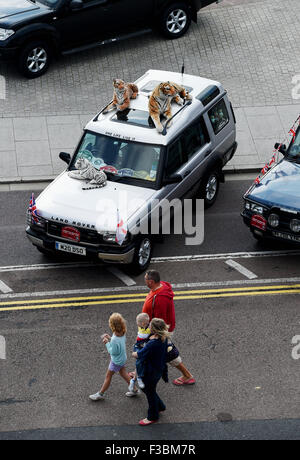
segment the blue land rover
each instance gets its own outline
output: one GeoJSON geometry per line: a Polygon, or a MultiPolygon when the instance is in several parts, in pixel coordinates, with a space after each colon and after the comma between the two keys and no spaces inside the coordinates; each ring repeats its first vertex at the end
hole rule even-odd
{"type": "MultiPolygon", "coordinates": [[[[288,148],[281,146],[279,150],[285,157],[265,175],[261,180],[256,183],[248,190],[244,196],[244,207],[242,215],[244,222],[250,229],[256,239],[269,238],[292,242],[300,245],[300,125],[296,131],[295,137],[291,142],[288,148]]],[[[278,143],[274,148],[278,147],[278,143]]]]}

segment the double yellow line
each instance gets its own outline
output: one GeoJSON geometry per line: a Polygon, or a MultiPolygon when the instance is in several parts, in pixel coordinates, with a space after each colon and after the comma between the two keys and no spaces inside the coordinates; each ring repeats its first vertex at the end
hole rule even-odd
{"type": "MultiPolygon", "coordinates": [[[[82,307],[98,305],[140,303],[144,302],[147,293],[129,293],[127,294],[116,294],[93,296],[56,298],[29,300],[21,300],[0,302],[0,311],[9,311],[32,310],[42,309],[61,308],[82,307]]],[[[174,301],[220,298],[250,296],[276,295],[291,294],[300,294],[300,283],[293,285],[281,285],[259,286],[228,288],[195,290],[175,291],[174,301]]]]}

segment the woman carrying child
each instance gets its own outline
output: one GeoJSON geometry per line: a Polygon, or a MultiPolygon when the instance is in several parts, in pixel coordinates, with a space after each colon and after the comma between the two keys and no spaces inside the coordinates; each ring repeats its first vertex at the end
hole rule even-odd
{"type": "Polygon", "coordinates": [[[166,361],[167,357],[168,339],[170,335],[166,324],[163,319],[153,318],[150,324],[150,339],[140,351],[133,352],[132,356],[139,359],[144,365],[144,371],[143,380],[144,386],[143,391],[146,395],[149,405],[147,418],[144,419],[139,422],[140,425],[145,426],[152,424],[158,421],[159,417],[159,412],[166,410],[166,406],[157,394],[156,387],[162,376],[166,382],[167,380],[167,368],[166,361]]]}

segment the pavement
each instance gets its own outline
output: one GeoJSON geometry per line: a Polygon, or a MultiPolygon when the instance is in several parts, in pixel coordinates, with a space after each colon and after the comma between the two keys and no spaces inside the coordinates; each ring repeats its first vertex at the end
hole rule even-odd
{"type": "Polygon", "coordinates": [[[151,67],[179,71],[184,57],[186,73],[195,74],[221,81],[227,90],[236,112],[238,149],[234,158],[226,167],[227,172],[239,173],[259,170],[271,158],[275,142],[281,142],[289,139],[289,130],[300,113],[300,54],[297,50],[300,37],[298,0],[225,0],[219,5],[214,5],[201,11],[198,16],[198,24],[193,24],[188,34],[180,40],[166,41],[155,33],[145,35],[138,38],[109,45],[86,52],[61,58],[54,63],[47,74],[39,79],[29,81],[21,78],[10,63],[0,63],[0,191],[9,190],[14,185],[26,182],[45,182],[54,179],[66,166],[58,157],[60,151],[72,153],[78,142],[85,124],[112,98],[112,81],[115,76],[132,82],[151,67]]]}

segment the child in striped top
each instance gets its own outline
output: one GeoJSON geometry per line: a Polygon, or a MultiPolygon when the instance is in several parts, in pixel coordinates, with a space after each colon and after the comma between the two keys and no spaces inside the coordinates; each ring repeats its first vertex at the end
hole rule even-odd
{"type": "MultiPolygon", "coordinates": [[[[137,316],[136,320],[138,328],[138,332],[136,342],[133,348],[134,353],[141,350],[148,341],[150,336],[150,319],[148,313],[141,313],[137,316]]],[[[135,376],[131,380],[129,386],[129,391],[133,391],[136,382],[142,390],[145,386],[142,379],[144,375],[144,367],[138,358],[136,361],[136,369],[135,376]]]]}

